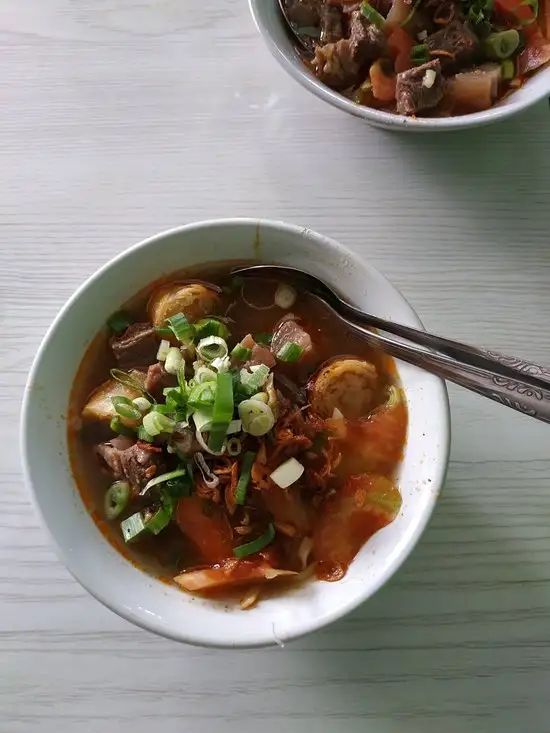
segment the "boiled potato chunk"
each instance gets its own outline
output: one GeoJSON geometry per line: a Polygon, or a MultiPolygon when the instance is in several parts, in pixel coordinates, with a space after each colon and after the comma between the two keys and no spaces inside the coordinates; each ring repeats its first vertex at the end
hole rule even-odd
{"type": "Polygon", "coordinates": [[[331,418],[336,408],[346,419],[356,419],[366,416],[373,409],[376,392],[379,386],[379,376],[374,365],[368,361],[356,359],[341,359],[324,366],[314,379],[310,387],[310,400],[312,411],[324,418],[331,418]]]}
{"type": "Polygon", "coordinates": [[[141,395],[138,391],[124,385],[113,379],[109,379],[93,391],[89,398],[87,403],[83,409],[82,416],[84,420],[109,423],[117,414],[113,406],[111,397],[122,396],[132,400],[141,395]]]}
{"type": "Polygon", "coordinates": [[[166,319],[178,313],[183,313],[191,324],[192,323],[207,315],[215,313],[219,302],[219,297],[216,292],[199,283],[189,284],[175,283],[163,286],[154,292],[149,300],[148,309],[150,319],[155,327],[162,328],[165,324],[166,319]]]}

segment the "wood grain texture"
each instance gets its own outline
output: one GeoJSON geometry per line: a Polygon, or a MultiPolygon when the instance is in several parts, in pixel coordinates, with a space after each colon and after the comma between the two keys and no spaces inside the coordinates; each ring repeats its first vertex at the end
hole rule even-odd
{"type": "Polygon", "coordinates": [[[322,104],[291,81],[270,57],[254,29],[244,0],[3,0],[0,4],[2,67],[0,137],[0,507],[0,732],[5,733],[143,733],[152,729],[168,733],[301,733],[306,727],[320,733],[548,733],[550,726],[550,456],[548,428],[467,393],[451,388],[454,436],[450,473],[435,516],[417,550],[390,584],[358,612],[329,629],[282,649],[227,654],[178,646],[131,627],[88,596],[57,561],[23,489],[15,431],[26,374],[43,333],[66,297],[103,262],[139,239],[177,224],[209,217],[245,215],[287,219],[323,231],[359,251],[403,290],[432,330],[549,364],[550,260],[550,149],[548,105],[544,104],[510,122],[476,131],[442,136],[406,136],[381,132],[322,104]]]}

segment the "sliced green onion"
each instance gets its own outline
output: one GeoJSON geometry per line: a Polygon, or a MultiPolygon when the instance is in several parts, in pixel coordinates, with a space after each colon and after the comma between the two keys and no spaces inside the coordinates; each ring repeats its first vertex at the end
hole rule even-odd
{"type": "Polygon", "coordinates": [[[104,509],[106,518],[110,520],[116,519],[127,507],[130,501],[131,495],[131,489],[129,483],[125,481],[115,481],[107,490],[104,497],[104,509]]]}
{"type": "Polygon", "coordinates": [[[186,469],[183,468],[170,472],[162,474],[148,481],[144,488],[140,491],[140,495],[144,495],[153,487],[168,481],[175,479],[180,478],[186,475],[186,469]]]}
{"type": "Polygon", "coordinates": [[[289,363],[294,363],[298,362],[302,355],[304,351],[303,347],[298,344],[294,342],[286,342],[281,348],[276,355],[279,360],[289,363]]]}
{"type": "Polygon", "coordinates": [[[212,369],[204,366],[200,366],[195,373],[195,380],[197,384],[199,384],[210,381],[216,382],[216,372],[212,369]]]}
{"type": "Polygon", "coordinates": [[[230,422],[226,432],[227,435],[238,433],[242,431],[242,422],[239,418],[239,420],[233,420],[230,422]]]}
{"type": "Polygon", "coordinates": [[[292,307],[296,301],[297,295],[296,291],[288,285],[282,283],[278,285],[274,298],[275,304],[282,309],[288,309],[292,307]]]}
{"type": "Polygon", "coordinates": [[[290,458],[282,464],[270,474],[271,480],[281,488],[286,489],[298,480],[304,472],[304,466],[294,458],[290,458]]]}
{"type": "Polygon", "coordinates": [[[240,559],[257,553],[263,549],[272,542],[275,536],[275,530],[273,524],[270,523],[266,532],[256,539],[252,541],[234,548],[234,556],[240,559]]]}
{"type": "Polygon", "coordinates": [[[251,349],[244,347],[240,342],[231,350],[231,356],[237,360],[246,361],[250,358],[251,354],[251,349]]]}
{"type": "Polygon", "coordinates": [[[143,512],[143,519],[145,527],[147,530],[155,535],[159,534],[170,522],[172,518],[174,509],[174,502],[171,501],[165,502],[153,513],[150,509],[143,512]]]}
{"type": "Polygon", "coordinates": [[[209,431],[211,427],[212,423],[212,410],[198,410],[193,413],[193,420],[196,428],[200,433],[209,431]]]}
{"type": "Polygon", "coordinates": [[[539,11],[539,0],[523,0],[520,3],[521,6],[528,6],[532,8],[533,12],[533,17],[529,19],[521,19],[521,25],[524,26],[529,25],[537,19],[539,11]]]}
{"type": "Polygon", "coordinates": [[[253,394],[259,391],[261,387],[265,384],[269,376],[270,370],[266,365],[262,364],[250,367],[250,369],[240,369],[240,383],[245,392],[249,394],[253,394]]]}
{"type": "Polygon", "coordinates": [[[128,420],[137,421],[141,419],[141,411],[135,406],[131,400],[123,396],[114,396],[110,399],[117,414],[128,420]]]}
{"type": "Polygon", "coordinates": [[[165,398],[167,412],[173,412],[179,409],[185,408],[187,404],[187,397],[182,395],[179,388],[167,388],[163,391],[165,398]]]}
{"type": "Polygon", "coordinates": [[[360,8],[362,15],[367,18],[369,22],[374,24],[376,27],[381,28],[385,25],[385,18],[373,7],[367,2],[362,2],[360,8]]]}
{"type": "Polygon", "coordinates": [[[410,57],[413,64],[417,65],[421,65],[429,61],[429,48],[427,44],[424,43],[413,46],[411,50],[410,57]]]}
{"type": "Polygon", "coordinates": [[[143,384],[141,383],[130,374],[120,369],[113,368],[110,371],[111,378],[129,388],[138,392],[146,398],[152,403],[156,403],[154,397],[143,388],[143,384]]]}
{"type": "Polygon", "coordinates": [[[118,311],[120,312],[115,313],[108,319],[107,324],[110,329],[117,335],[124,333],[129,326],[134,322],[131,316],[127,313],[123,311],[118,311]]]}
{"type": "Polygon", "coordinates": [[[236,437],[231,437],[227,442],[227,447],[226,445],[227,452],[229,456],[234,457],[240,455],[242,448],[242,443],[240,439],[236,437]]]}
{"type": "Polygon", "coordinates": [[[121,522],[120,526],[123,538],[126,543],[128,543],[138,538],[146,529],[145,523],[141,512],[137,512],[121,522]]]}
{"type": "Polygon", "coordinates": [[[171,347],[168,351],[165,362],[164,367],[165,371],[169,374],[173,375],[177,375],[180,368],[184,365],[184,361],[183,357],[179,348],[175,347],[171,347]]]}
{"type": "Polygon", "coordinates": [[[272,333],[263,332],[265,333],[259,333],[254,335],[253,338],[256,343],[267,346],[271,346],[272,341],[273,337],[272,333]]]}
{"type": "Polygon", "coordinates": [[[147,412],[152,406],[152,403],[144,397],[139,397],[132,400],[133,403],[141,413],[147,412]]]}
{"type": "Polygon", "coordinates": [[[135,437],[135,432],[130,428],[124,424],[119,416],[116,416],[111,419],[110,424],[110,429],[117,434],[126,436],[131,437],[135,437]]]}
{"type": "Polygon", "coordinates": [[[194,326],[190,323],[184,314],[180,312],[165,320],[168,327],[173,334],[181,343],[186,345],[190,343],[194,340],[195,332],[194,326]]]}
{"type": "Polygon", "coordinates": [[[251,477],[251,470],[257,454],[248,450],[243,457],[240,474],[234,496],[235,503],[242,506],[245,502],[248,485],[251,477]]]}
{"type": "Polygon", "coordinates": [[[195,325],[195,339],[198,340],[211,336],[218,336],[225,340],[229,338],[230,334],[229,331],[224,323],[214,318],[206,318],[198,321],[195,325]]]}
{"type": "Polygon", "coordinates": [[[214,359],[211,363],[211,367],[218,372],[225,372],[229,371],[231,365],[229,356],[225,356],[223,357],[219,357],[214,359]]]}
{"type": "Polygon", "coordinates": [[[162,339],[160,344],[157,353],[156,357],[158,361],[164,362],[166,359],[170,349],[170,343],[167,339],[162,339]]]}
{"type": "Polygon", "coordinates": [[[252,435],[258,437],[267,434],[273,427],[275,423],[275,419],[272,410],[268,405],[256,400],[247,399],[240,403],[238,407],[239,416],[242,421],[243,430],[252,435]]]}
{"type": "Polygon", "coordinates": [[[217,377],[215,382],[209,381],[196,385],[191,391],[188,398],[188,404],[192,409],[199,410],[206,408],[210,408],[214,405],[217,388],[217,377]]]}
{"type": "Polygon", "coordinates": [[[157,411],[152,411],[143,416],[143,427],[149,435],[156,436],[163,432],[170,433],[174,431],[175,421],[157,411]]]}
{"type": "Polygon", "coordinates": [[[215,359],[227,356],[228,352],[227,342],[223,338],[216,336],[209,336],[199,341],[197,347],[197,355],[204,361],[210,363],[215,359]]]}
{"type": "Polygon", "coordinates": [[[520,42],[520,37],[518,31],[514,29],[510,29],[504,31],[493,33],[486,38],[483,45],[485,53],[490,59],[497,60],[507,59],[514,54],[518,47],[520,42]]]}
{"type": "Polygon", "coordinates": [[[146,429],[142,426],[141,425],[138,429],[138,439],[145,442],[152,443],[154,442],[154,436],[148,433],[146,429]]]}
{"type": "Polygon", "coordinates": [[[501,72],[503,80],[508,81],[515,77],[515,65],[514,61],[510,59],[507,59],[501,62],[501,72]]]}
{"type": "Polygon", "coordinates": [[[152,412],[160,413],[162,415],[169,415],[172,411],[166,404],[162,405],[163,404],[157,404],[152,407],[152,412]]]}
{"type": "Polygon", "coordinates": [[[228,428],[232,420],[234,410],[233,391],[233,382],[231,374],[227,372],[222,372],[217,375],[215,400],[213,410],[212,423],[209,436],[208,445],[209,449],[215,452],[220,451],[223,446],[228,428]]]}

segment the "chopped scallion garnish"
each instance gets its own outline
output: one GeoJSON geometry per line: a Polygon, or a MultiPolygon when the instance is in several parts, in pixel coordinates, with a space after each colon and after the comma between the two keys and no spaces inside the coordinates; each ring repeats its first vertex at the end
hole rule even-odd
{"type": "Polygon", "coordinates": [[[129,437],[135,437],[135,432],[130,428],[124,424],[118,415],[111,419],[110,424],[110,429],[117,434],[122,435],[129,437]]]}
{"type": "Polygon", "coordinates": [[[199,340],[211,336],[218,336],[225,340],[229,339],[230,333],[225,324],[218,320],[213,318],[206,318],[198,321],[195,325],[195,340],[199,340]]]}
{"type": "Polygon", "coordinates": [[[236,359],[242,361],[246,361],[250,358],[251,354],[251,349],[244,347],[240,342],[231,350],[231,356],[236,359]]]}
{"type": "Polygon", "coordinates": [[[305,469],[301,463],[294,458],[290,458],[282,464],[270,474],[271,480],[281,488],[285,489],[287,488],[300,479],[305,469]]]}
{"type": "Polygon", "coordinates": [[[270,370],[267,365],[261,364],[250,367],[250,369],[240,369],[240,384],[245,392],[251,395],[259,391],[261,387],[265,384],[269,376],[270,370]]]}
{"type": "Polygon", "coordinates": [[[188,320],[184,314],[180,312],[167,319],[166,320],[166,324],[174,336],[183,344],[188,345],[194,340],[195,332],[195,328],[188,320]]]}
{"type": "Polygon", "coordinates": [[[244,455],[241,467],[241,470],[234,496],[235,503],[242,506],[245,502],[247,490],[251,475],[251,470],[255,460],[256,456],[255,452],[247,451],[244,455]]]}
{"type": "Polygon", "coordinates": [[[360,8],[362,15],[367,18],[368,21],[376,26],[376,27],[381,28],[385,25],[385,18],[373,7],[367,2],[362,2],[360,8]]]}
{"type": "Polygon", "coordinates": [[[116,481],[106,491],[104,499],[104,507],[106,518],[110,520],[116,519],[126,508],[130,501],[131,495],[131,491],[129,483],[125,481],[116,481]]]}
{"type": "Polygon", "coordinates": [[[111,399],[113,406],[118,415],[126,419],[134,421],[139,421],[141,418],[141,413],[137,406],[128,398],[123,396],[113,396],[111,399]]]}
{"type": "Polygon", "coordinates": [[[191,390],[188,399],[188,403],[189,407],[195,410],[201,410],[206,408],[210,408],[214,405],[217,388],[217,376],[215,381],[209,381],[198,384],[191,390]]]}
{"type": "Polygon", "coordinates": [[[513,28],[503,31],[490,34],[484,41],[483,46],[485,53],[488,57],[494,60],[503,60],[512,56],[518,48],[520,41],[520,37],[518,31],[513,28]]]}
{"type": "Polygon", "coordinates": [[[143,416],[143,427],[149,435],[156,436],[163,432],[170,433],[174,431],[175,421],[157,411],[152,411],[143,416]]]}
{"type": "Polygon", "coordinates": [[[417,65],[421,65],[429,61],[429,49],[427,44],[424,43],[413,46],[411,50],[411,55],[410,57],[413,64],[417,65]]]}
{"type": "Polygon", "coordinates": [[[154,436],[150,435],[147,431],[142,425],[138,429],[138,439],[145,442],[152,443],[154,442],[154,436]]]}
{"type": "Polygon", "coordinates": [[[184,367],[184,360],[181,352],[179,348],[175,347],[171,347],[168,351],[165,359],[164,368],[167,373],[173,375],[177,375],[180,368],[184,367]]]}
{"type": "Polygon", "coordinates": [[[129,326],[134,322],[131,316],[127,313],[123,311],[118,311],[120,312],[115,313],[108,319],[107,324],[110,329],[117,335],[124,333],[129,326]]]}
{"type": "Polygon", "coordinates": [[[217,375],[215,400],[213,409],[212,422],[209,435],[208,446],[211,451],[218,452],[222,449],[224,443],[228,428],[232,420],[234,409],[232,376],[227,372],[222,372],[217,375]]]}
{"type": "Polygon", "coordinates": [[[256,539],[252,541],[234,548],[233,552],[236,557],[240,559],[258,553],[272,542],[275,536],[275,530],[273,524],[270,523],[266,532],[256,539]]]}
{"type": "Polygon", "coordinates": [[[303,347],[298,344],[294,342],[286,342],[281,348],[276,355],[279,360],[289,363],[294,363],[298,362],[302,355],[304,351],[303,347]]]}
{"type": "Polygon", "coordinates": [[[217,336],[209,336],[200,340],[197,346],[197,355],[205,362],[210,363],[216,359],[225,357],[228,353],[228,349],[226,341],[222,338],[217,336]]]}
{"type": "Polygon", "coordinates": [[[151,479],[140,492],[140,495],[144,495],[153,487],[171,480],[180,478],[186,475],[186,468],[182,468],[166,473],[162,474],[151,479]]]}

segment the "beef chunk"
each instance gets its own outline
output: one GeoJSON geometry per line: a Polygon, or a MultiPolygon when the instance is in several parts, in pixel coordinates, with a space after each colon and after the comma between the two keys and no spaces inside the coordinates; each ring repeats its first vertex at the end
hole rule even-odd
{"type": "Polygon", "coordinates": [[[368,61],[372,62],[385,54],[387,47],[387,42],[386,37],[382,30],[375,25],[367,21],[360,11],[355,11],[351,14],[350,21],[350,42],[352,57],[360,65],[368,61]]]}
{"type": "Polygon", "coordinates": [[[156,397],[160,396],[164,388],[177,386],[177,377],[166,372],[163,363],[157,362],[149,366],[144,386],[144,389],[156,397]]]}
{"type": "Polygon", "coordinates": [[[339,7],[331,5],[323,5],[320,10],[321,31],[320,36],[320,40],[321,44],[335,42],[344,38],[342,10],[339,7]]]}
{"type": "Polygon", "coordinates": [[[118,437],[97,446],[96,451],[103,459],[112,472],[113,478],[118,480],[123,479],[128,480],[132,487],[136,490],[142,489],[150,479],[165,470],[162,448],[139,441],[134,444],[130,439],[123,437],[118,437]]]}
{"type": "Polygon", "coordinates": [[[358,80],[360,66],[354,58],[350,39],[342,39],[342,40],[316,47],[313,63],[314,72],[319,79],[328,86],[337,90],[342,90],[355,84],[358,80]]]}
{"type": "Polygon", "coordinates": [[[151,478],[165,471],[165,466],[161,448],[145,442],[138,441],[137,443],[123,452],[121,456],[122,467],[124,474],[131,486],[139,490],[143,488],[151,478]]]}
{"type": "Polygon", "coordinates": [[[124,451],[133,445],[133,441],[129,438],[123,436],[119,436],[107,442],[99,444],[96,448],[96,452],[105,462],[112,473],[114,478],[118,480],[123,478],[124,474],[121,457],[124,451]]]}
{"type": "Polygon", "coordinates": [[[431,55],[437,55],[437,51],[443,51],[438,57],[444,70],[458,70],[467,66],[471,65],[479,49],[480,43],[477,37],[468,25],[457,20],[454,20],[440,30],[428,36],[426,42],[431,55]]]}
{"type": "Polygon", "coordinates": [[[397,113],[407,115],[412,115],[424,109],[435,107],[442,98],[445,86],[445,82],[442,75],[440,62],[436,59],[425,64],[403,72],[397,75],[396,88],[397,113]]]}
{"type": "Polygon", "coordinates": [[[299,27],[315,27],[319,25],[320,21],[320,5],[319,0],[287,0],[286,4],[287,16],[292,23],[299,27]]]}
{"type": "Polygon", "coordinates": [[[123,334],[119,336],[113,336],[110,341],[111,347],[119,366],[124,369],[128,369],[137,366],[148,364],[155,360],[158,347],[158,340],[153,326],[149,323],[136,323],[129,326],[123,334]]]}
{"type": "Polygon", "coordinates": [[[274,332],[271,346],[273,353],[277,354],[286,343],[295,343],[303,349],[303,357],[311,352],[313,347],[310,335],[294,320],[292,314],[281,320],[276,327],[274,332]]]}

